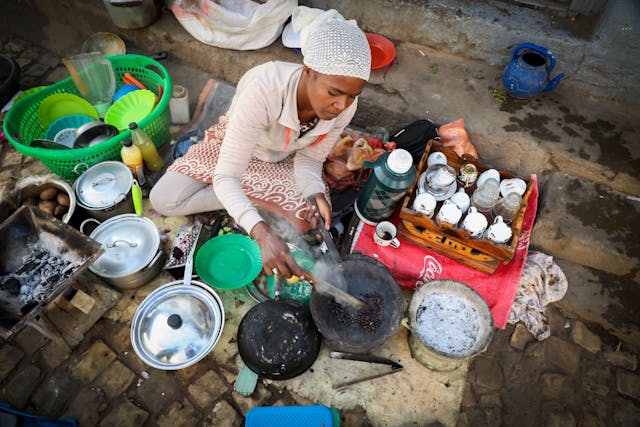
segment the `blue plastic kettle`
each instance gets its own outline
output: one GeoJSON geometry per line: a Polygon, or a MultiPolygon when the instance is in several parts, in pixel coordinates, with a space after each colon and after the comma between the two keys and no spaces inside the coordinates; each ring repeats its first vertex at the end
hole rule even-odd
{"type": "Polygon", "coordinates": [[[555,66],[556,61],[552,53],[546,48],[530,43],[523,43],[515,47],[511,61],[506,67],[503,73],[503,83],[508,93],[515,98],[523,99],[544,92],[553,90],[564,76],[562,73],[550,80],[550,74],[555,66]]]}

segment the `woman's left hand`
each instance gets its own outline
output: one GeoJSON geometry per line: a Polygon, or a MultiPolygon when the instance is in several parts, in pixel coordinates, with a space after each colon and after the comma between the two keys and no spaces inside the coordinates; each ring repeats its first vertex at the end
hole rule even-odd
{"type": "Polygon", "coordinates": [[[310,196],[309,197],[307,202],[308,208],[305,215],[305,220],[310,223],[312,229],[316,229],[318,226],[318,215],[322,216],[325,225],[325,229],[328,231],[331,225],[332,215],[330,206],[323,193],[317,193],[310,196]]]}

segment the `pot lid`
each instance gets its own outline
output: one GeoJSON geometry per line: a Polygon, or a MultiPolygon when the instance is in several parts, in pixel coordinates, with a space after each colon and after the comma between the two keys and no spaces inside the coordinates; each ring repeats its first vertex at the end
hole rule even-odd
{"type": "Polygon", "coordinates": [[[131,171],[127,166],[120,162],[112,161],[106,161],[93,166],[83,173],[74,183],[74,187],[78,201],[83,207],[98,209],[108,208],[115,205],[124,199],[131,189],[133,182],[133,176],[131,171]]]}
{"type": "Polygon", "coordinates": [[[152,261],[160,247],[160,236],[157,228],[153,222],[147,218],[139,217],[134,214],[122,214],[109,219],[95,228],[89,236],[102,244],[104,251],[95,263],[90,266],[91,271],[103,277],[120,277],[137,272],[147,266],[152,261]]]}
{"type": "Polygon", "coordinates": [[[136,353],[145,363],[155,368],[167,370],[176,370],[192,365],[206,356],[214,347],[222,332],[224,321],[224,312],[221,300],[216,293],[201,282],[193,281],[191,285],[185,285],[179,280],[160,287],[146,297],[136,311],[131,325],[131,342],[136,353]]]}

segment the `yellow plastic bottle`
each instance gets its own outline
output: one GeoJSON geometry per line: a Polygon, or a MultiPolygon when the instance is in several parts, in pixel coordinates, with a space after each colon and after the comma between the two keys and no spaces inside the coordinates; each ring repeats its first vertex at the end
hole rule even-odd
{"type": "Polygon", "coordinates": [[[138,127],[137,123],[133,122],[128,125],[132,135],[133,144],[138,147],[142,155],[144,162],[149,170],[153,172],[161,171],[164,166],[164,161],[160,156],[152,140],[143,130],[138,127]]]}
{"type": "Polygon", "coordinates": [[[144,185],[145,181],[143,166],[143,158],[140,149],[132,144],[132,141],[129,139],[125,139],[122,143],[122,145],[120,153],[123,163],[131,169],[140,184],[140,185],[144,185]]]}

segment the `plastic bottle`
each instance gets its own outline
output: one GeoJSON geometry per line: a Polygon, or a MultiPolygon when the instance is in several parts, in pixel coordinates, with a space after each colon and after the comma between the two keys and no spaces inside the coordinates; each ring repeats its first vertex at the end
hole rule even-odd
{"type": "Polygon", "coordinates": [[[125,139],[122,143],[122,147],[120,153],[123,163],[131,169],[140,184],[144,186],[145,178],[143,168],[143,158],[140,149],[134,145],[130,139],[125,139]]]}
{"type": "Polygon", "coordinates": [[[164,166],[164,161],[160,156],[152,140],[143,130],[138,127],[137,123],[133,122],[128,125],[132,135],[133,144],[138,147],[142,155],[144,162],[149,170],[153,172],[161,171],[164,166]]]}

